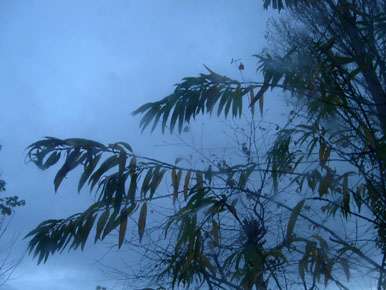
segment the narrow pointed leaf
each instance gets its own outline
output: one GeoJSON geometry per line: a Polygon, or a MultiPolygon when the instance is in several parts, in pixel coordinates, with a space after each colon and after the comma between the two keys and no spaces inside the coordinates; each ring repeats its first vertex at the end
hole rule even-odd
{"type": "Polygon", "coordinates": [[[289,220],[287,226],[287,231],[286,236],[287,234],[287,239],[291,239],[293,236],[294,229],[298,218],[301,211],[305,203],[305,200],[302,200],[294,207],[289,218],[289,220]]]}
{"type": "Polygon", "coordinates": [[[120,224],[119,229],[119,235],[118,248],[121,248],[122,245],[125,237],[127,227],[128,217],[126,213],[123,213],[121,216],[120,224]]]}
{"type": "Polygon", "coordinates": [[[145,201],[142,206],[139,214],[138,225],[138,232],[140,241],[142,241],[142,240],[144,233],[146,224],[147,214],[147,204],[145,201]]]}

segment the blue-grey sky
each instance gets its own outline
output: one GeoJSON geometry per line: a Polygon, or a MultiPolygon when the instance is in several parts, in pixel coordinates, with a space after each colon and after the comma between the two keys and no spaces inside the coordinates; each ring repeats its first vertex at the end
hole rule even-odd
{"type": "MultiPolygon", "coordinates": [[[[71,137],[85,137],[107,142],[126,140],[142,153],[156,154],[157,147],[152,146],[159,141],[159,135],[139,134],[138,120],[129,113],[144,102],[164,97],[182,77],[203,71],[202,63],[224,74],[235,74],[238,70],[229,62],[233,58],[241,58],[251,62],[250,56],[264,47],[265,15],[260,0],[80,0],[0,0],[0,93],[1,103],[0,126],[0,142],[3,146],[0,156],[1,175],[8,181],[8,193],[18,194],[27,201],[27,206],[19,210],[13,219],[8,238],[21,237],[45,218],[63,217],[85,208],[90,198],[87,193],[77,194],[70,178],[58,194],[54,194],[52,182],[54,172],[42,172],[24,161],[26,146],[44,136],[71,137]]],[[[116,284],[105,279],[95,262],[107,251],[105,246],[88,244],[84,252],[73,252],[53,257],[44,265],[36,266],[29,256],[25,256],[12,279],[4,289],[15,290],[90,290],[94,290],[97,284],[111,287],[116,284]]],[[[130,258],[130,252],[110,253],[106,262],[118,265],[121,255],[130,258]]],[[[18,239],[14,247],[15,256],[24,254],[26,243],[18,239]]]]}

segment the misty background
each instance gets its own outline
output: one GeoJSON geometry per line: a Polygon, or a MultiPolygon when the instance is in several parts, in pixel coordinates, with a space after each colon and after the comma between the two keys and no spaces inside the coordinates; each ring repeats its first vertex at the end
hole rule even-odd
{"type": "MultiPolygon", "coordinates": [[[[54,194],[53,182],[54,170],[43,172],[25,161],[25,147],[44,136],[55,136],[61,138],[82,137],[104,142],[127,141],[139,153],[154,155],[162,153],[161,160],[174,157],[174,148],[157,146],[166,138],[155,132],[141,134],[138,128],[138,118],[131,117],[131,112],[141,104],[164,97],[172,91],[174,85],[184,76],[195,75],[203,71],[203,63],[223,74],[240,76],[236,66],[230,63],[232,59],[242,58],[243,62],[255,64],[255,59],[251,56],[264,47],[264,37],[267,14],[263,9],[261,1],[251,0],[238,1],[234,0],[199,1],[195,0],[120,0],[108,1],[86,0],[78,1],[40,0],[0,0],[0,93],[1,103],[0,126],[0,143],[3,147],[0,153],[1,175],[7,182],[7,194],[16,194],[26,200],[26,206],[18,210],[12,219],[7,237],[13,243],[12,252],[15,257],[24,257],[5,289],[14,290],[30,289],[49,290],[94,290],[97,284],[113,289],[119,289],[119,283],[102,274],[98,261],[120,268],[123,259],[130,261],[131,252],[110,250],[107,244],[88,242],[84,252],[77,251],[51,257],[46,264],[36,266],[36,262],[26,255],[26,242],[21,240],[28,231],[45,219],[63,217],[84,209],[92,197],[86,191],[78,194],[74,185],[75,180],[70,177],[58,193],[54,194]]],[[[255,68],[246,66],[246,71],[252,73],[255,68]]],[[[213,135],[216,142],[222,143],[218,136],[213,135]]],[[[12,250],[7,246],[4,251],[12,250]]]]}

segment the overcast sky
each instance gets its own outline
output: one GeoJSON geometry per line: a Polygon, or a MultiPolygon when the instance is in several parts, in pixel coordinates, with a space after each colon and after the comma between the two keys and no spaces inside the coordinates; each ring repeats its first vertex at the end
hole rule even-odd
{"type": "MultiPolygon", "coordinates": [[[[0,95],[1,103],[0,126],[0,144],[4,147],[0,153],[0,171],[7,182],[9,194],[18,194],[27,201],[27,206],[17,211],[8,234],[9,239],[18,239],[13,250],[16,256],[23,256],[27,244],[19,239],[44,219],[63,217],[85,208],[90,197],[86,194],[77,195],[71,177],[58,194],[54,195],[52,182],[54,171],[42,172],[24,161],[26,146],[44,136],[69,137],[85,137],[107,142],[124,140],[132,144],[139,152],[155,154],[159,140],[158,135],[139,134],[137,119],[129,114],[141,104],[165,96],[182,77],[196,74],[203,71],[202,63],[224,74],[235,74],[238,70],[229,62],[233,58],[242,58],[247,62],[264,46],[265,14],[259,0],[103,0],[0,0],[0,95]]],[[[4,289],[15,290],[94,290],[98,284],[110,287],[117,285],[102,275],[95,261],[106,254],[106,246],[89,243],[84,252],[73,252],[53,257],[44,265],[36,266],[29,256],[25,256],[12,279],[4,289]]],[[[121,257],[130,258],[130,252],[112,253],[105,260],[111,265],[119,265],[121,257]]]]}

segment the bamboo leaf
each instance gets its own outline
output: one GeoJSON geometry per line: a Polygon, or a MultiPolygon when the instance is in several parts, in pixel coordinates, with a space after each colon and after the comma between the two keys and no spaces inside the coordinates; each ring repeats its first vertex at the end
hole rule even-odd
{"type": "Polygon", "coordinates": [[[328,160],[330,156],[331,151],[331,147],[322,139],[320,142],[319,154],[319,158],[320,164],[322,167],[325,166],[325,165],[328,160]]]}
{"type": "Polygon", "coordinates": [[[124,211],[122,215],[121,213],[121,217],[119,229],[119,235],[118,248],[121,248],[122,245],[125,237],[127,227],[128,217],[126,213],[126,211],[124,211]]]}
{"type": "Polygon", "coordinates": [[[125,142],[118,142],[115,144],[121,145],[130,153],[134,152],[133,151],[133,150],[130,144],[129,144],[125,142]]]}
{"type": "Polygon", "coordinates": [[[149,189],[150,187],[150,182],[153,176],[153,169],[149,169],[146,174],[144,179],[143,180],[141,188],[141,192],[143,196],[143,198],[149,189]]]}
{"type": "Polygon", "coordinates": [[[171,172],[171,176],[173,189],[173,202],[175,202],[177,200],[178,196],[179,186],[181,174],[181,171],[177,172],[175,168],[173,168],[171,172]]]}
{"type": "Polygon", "coordinates": [[[144,233],[146,224],[147,214],[147,204],[145,201],[142,206],[139,214],[138,225],[138,232],[140,241],[142,241],[142,240],[144,233]]]}
{"type": "Polygon", "coordinates": [[[328,191],[332,184],[333,178],[330,172],[327,172],[325,176],[323,176],[319,184],[319,195],[322,197],[328,193],[328,191]]]}
{"type": "Polygon", "coordinates": [[[91,176],[89,180],[91,183],[91,187],[90,185],[91,191],[94,187],[98,182],[104,173],[111,169],[119,163],[119,160],[116,155],[113,155],[106,159],[100,166],[91,176]]]}
{"type": "Polygon", "coordinates": [[[69,154],[68,155],[65,162],[61,168],[58,171],[54,179],[54,183],[55,191],[57,191],[64,178],[65,178],[67,174],[79,164],[79,159],[78,159],[80,155],[81,154],[79,149],[75,149],[69,154]]]}
{"type": "Polygon", "coordinates": [[[48,158],[44,164],[43,167],[45,169],[47,169],[58,162],[60,158],[61,155],[60,152],[53,152],[48,158]]]}
{"type": "Polygon", "coordinates": [[[106,224],[108,218],[110,214],[109,210],[107,208],[99,218],[99,219],[97,223],[96,229],[95,242],[99,239],[106,224]]]}
{"type": "Polygon", "coordinates": [[[84,170],[79,180],[78,187],[78,192],[80,192],[83,187],[85,183],[93,172],[101,157],[103,155],[99,154],[90,160],[87,166],[85,166],[84,170]]]}
{"type": "Polygon", "coordinates": [[[349,187],[348,174],[345,174],[343,178],[343,198],[342,211],[343,215],[347,218],[348,213],[350,210],[350,196],[349,187]]]}
{"type": "Polygon", "coordinates": [[[293,209],[289,218],[289,220],[287,226],[287,231],[286,235],[288,240],[292,239],[295,226],[300,213],[305,203],[305,200],[301,200],[293,209]]]}
{"type": "Polygon", "coordinates": [[[135,172],[131,174],[131,176],[130,183],[128,191],[128,197],[132,205],[133,204],[135,203],[135,199],[137,187],[137,181],[138,177],[136,173],[135,172]]]}
{"type": "Polygon", "coordinates": [[[113,230],[119,225],[119,219],[117,219],[118,212],[115,211],[109,218],[107,223],[103,231],[102,238],[102,240],[113,230]]]}
{"type": "Polygon", "coordinates": [[[259,105],[260,115],[263,116],[264,102],[264,94],[261,94],[259,98],[259,105]]]}
{"type": "Polygon", "coordinates": [[[218,223],[214,220],[213,219],[211,232],[213,240],[215,245],[218,246],[220,245],[220,227],[218,223]]]}
{"type": "Polygon", "coordinates": [[[196,183],[197,191],[199,194],[203,194],[204,192],[204,185],[203,174],[200,172],[196,172],[196,183]]]}
{"type": "Polygon", "coordinates": [[[185,175],[183,191],[185,201],[187,198],[189,189],[189,185],[191,177],[191,171],[188,171],[186,175],[185,175]]]}
{"type": "Polygon", "coordinates": [[[150,194],[149,198],[152,198],[156,190],[160,184],[166,171],[165,169],[161,169],[160,167],[157,167],[154,171],[153,177],[150,184],[150,194]]]}

